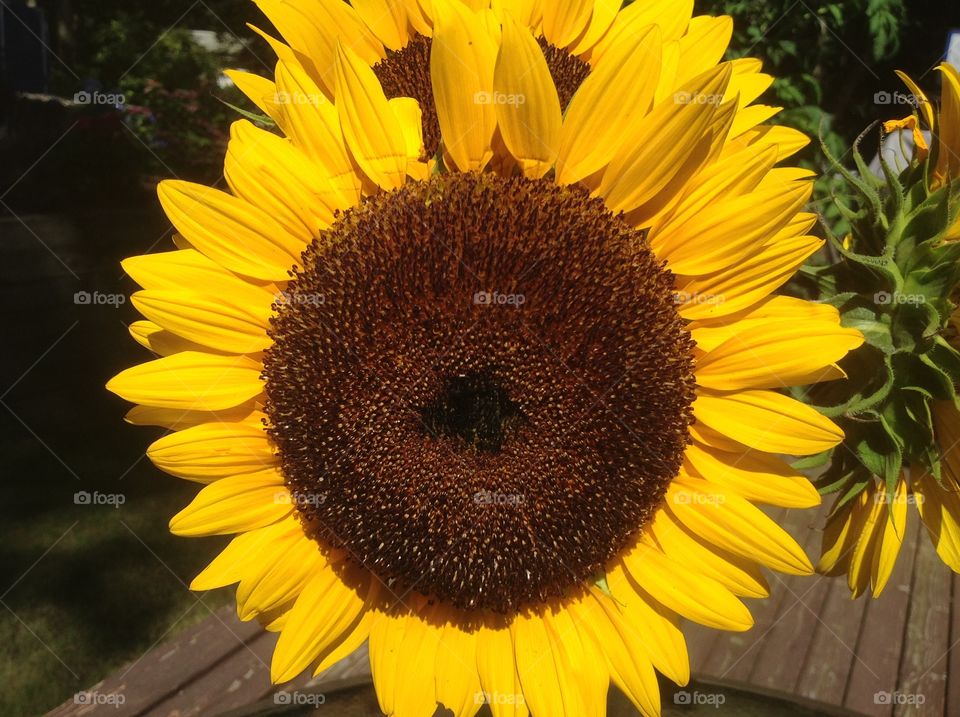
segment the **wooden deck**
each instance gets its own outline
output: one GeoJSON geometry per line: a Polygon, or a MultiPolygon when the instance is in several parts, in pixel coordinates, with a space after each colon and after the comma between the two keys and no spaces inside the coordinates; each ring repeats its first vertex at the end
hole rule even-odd
{"type": "MultiPolygon", "coordinates": [[[[747,633],[723,633],[690,625],[686,629],[694,675],[701,684],[716,684],[831,706],[843,713],[882,717],[960,715],[960,579],[939,562],[915,511],[910,512],[907,537],[898,564],[882,598],[850,600],[844,579],[802,578],[770,574],[771,598],[750,603],[757,625],[747,633]]],[[[269,684],[269,660],[276,638],[253,624],[239,622],[231,609],[222,609],[204,622],[155,649],[90,690],[97,695],[123,694],[124,704],[77,704],[72,700],[50,713],[59,717],[90,715],[176,717],[217,714],[237,710],[281,691],[269,684]]],[[[352,687],[370,680],[365,648],[328,670],[318,682],[306,675],[285,686],[274,702],[281,704],[295,689],[309,694],[352,687]]],[[[815,556],[825,511],[790,512],[786,528],[815,556]]],[[[337,715],[378,715],[370,690],[357,690],[349,708],[338,708],[337,715]]]]}

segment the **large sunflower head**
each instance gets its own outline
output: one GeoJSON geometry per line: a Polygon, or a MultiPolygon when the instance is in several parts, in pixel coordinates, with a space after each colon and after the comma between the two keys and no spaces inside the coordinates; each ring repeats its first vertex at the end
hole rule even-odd
{"type": "MultiPolygon", "coordinates": [[[[841,328],[836,309],[771,294],[819,244],[801,207],[811,191],[807,173],[774,166],[804,143],[793,131],[760,124],[771,110],[748,105],[768,82],[754,61],[716,64],[723,52],[689,37],[714,19],[649,22],[609,43],[610,61],[591,67],[564,107],[543,41],[511,12],[435,3],[426,61],[439,132],[434,156],[424,150],[423,105],[405,94],[390,99],[370,57],[344,42],[277,47],[280,58],[274,79],[241,76],[240,84],[275,121],[283,136],[237,121],[225,161],[230,193],[179,181],[161,183],[160,200],[180,235],[176,251],[127,259],[125,269],[144,288],[132,300],[147,319],[131,326],[135,338],[162,357],[120,373],[108,387],[138,405],[127,418],[172,429],[147,451],[158,468],[207,485],[170,524],[179,535],[239,534],[192,584],[201,590],[237,583],[238,613],[281,633],[271,668],[276,681],[323,670],[368,640],[377,695],[386,714],[428,715],[439,703],[461,716],[473,714],[486,695],[496,716],[600,714],[611,680],[647,715],[660,712],[655,669],[682,685],[690,674],[679,617],[722,629],[746,630],[753,622],[741,598],[768,594],[760,565],[800,575],[813,569],[800,547],[753,503],[805,508],[820,502],[812,486],[775,454],[820,452],[842,438],[834,424],[777,389],[841,376],[835,362],[863,340],[857,331],[841,328]]],[[[315,2],[302,12],[337,12],[363,34],[375,26],[357,21],[374,3],[315,2]]]]}

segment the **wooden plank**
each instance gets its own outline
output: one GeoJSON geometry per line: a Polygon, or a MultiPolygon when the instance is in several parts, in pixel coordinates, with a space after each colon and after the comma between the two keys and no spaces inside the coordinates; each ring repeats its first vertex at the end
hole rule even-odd
{"type": "Polygon", "coordinates": [[[140,658],[85,692],[90,696],[86,702],[82,698],[79,704],[73,698],[50,713],[56,717],[85,717],[138,715],[195,680],[197,675],[211,668],[233,652],[244,649],[244,644],[259,634],[261,627],[255,622],[242,624],[236,619],[234,607],[226,606],[216,611],[211,617],[185,631],[173,639],[146,653],[140,658]],[[112,695],[123,695],[123,704],[118,706],[107,699],[112,695]]]}
{"type": "Polygon", "coordinates": [[[856,660],[854,652],[866,606],[866,600],[852,600],[844,577],[824,580],[828,583],[827,594],[821,608],[820,619],[815,625],[813,638],[804,661],[804,665],[795,689],[796,695],[827,704],[842,705],[852,661],[856,660]]]}
{"type": "Polygon", "coordinates": [[[143,717],[192,717],[196,715],[212,714],[240,707],[267,697],[273,690],[270,680],[269,666],[272,652],[277,640],[277,635],[262,631],[240,649],[234,651],[206,670],[195,673],[192,680],[142,713],[143,717]]]}
{"type": "Polygon", "coordinates": [[[921,520],[911,505],[906,530],[898,560],[887,586],[879,598],[863,597],[867,601],[863,626],[855,650],[856,657],[853,661],[843,705],[862,714],[880,717],[889,717],[893,710],[892,704],[876,697],[880,694],[892,691],[897,682],[910,599],[910,591],[915,563],[917,541],[921,520]]]}
{"type": "MultiPolygon", "coordinates": [[[[946,707],[946,713],[954,715],[960,714],[960,603],[960,575],[954,574],[951,580],[952,590],[950,604],[951,613],[950,650],[948,661],[946,707]]],[[[924,530],[919,539],[928,540],[928,534],[924,530]]]]}
{"type": "Polygon", "coordinates": [[[949,568],[941,562],[929,540],[918,540],[918,550],[912,584],[908,618],[893,711],[894,717],[914,717],[943,714],[946,700],[946,676],[950,622],[949,607],[951,575],[949,568]]]}
{"type": "MultiPolygon", "coordinates": [[[[776,578],[771,578],[771,597],[757,601],[747,600],[756,624],[749,631],[738,633],[720,633],[705,660],[698,665],[694,665],[697,674],[714,680],[741,683],[747,682],[755,661],[759,652],[757,648],[764,636],[776,621],[788,594],[776,578]]],[[[772,517],[793,536],[800,534],[806,523],[801,511],[776,511],[772,517]]]]}
{"type": "MultiPolygon", "coordinates": [[[[805,657],[811,646],[820,611],[827,596],[829,581],[819,576],[783,576],[775,575],[774,580],[778,585],[778,589],[786,593],[777,618],[759,644],[758,655],[748,679],[749,683],[773,691],[791,694],[799,681],[805,657]]],[[[815,511],[806,511],[801,515],[807,519],[804,528],[806,535],[798,540],[815,563],[820,547],[821,528],[829,512],[829,506],[823,505],[815,511]]]]}

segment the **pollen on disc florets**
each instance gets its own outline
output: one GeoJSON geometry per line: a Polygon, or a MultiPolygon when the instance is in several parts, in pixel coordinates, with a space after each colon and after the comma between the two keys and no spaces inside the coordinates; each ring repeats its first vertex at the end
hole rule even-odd
{"type": "Polygon", "coordinates": [[[453,172],[377,195],[343,214],[308,247],[272,323],[273,344],[264,361],[269,429],[306,530],[322,545],[339,548],[397,590],[412,589],[460,608],[512,612],[567,594],[595,577],[642,530],[678,471],[688,436],[694,390],[692,342],[675,307],[672,278],[649,251],[642,235],[585,192],[545,181],[453,172]]]}

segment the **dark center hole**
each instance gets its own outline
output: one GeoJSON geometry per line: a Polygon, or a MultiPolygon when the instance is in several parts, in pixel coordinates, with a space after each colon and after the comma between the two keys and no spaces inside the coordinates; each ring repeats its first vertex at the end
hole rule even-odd
{"type": "Polygon", "coordinates": [[[499,452],[510,430],[526,419],[520,409],[490,375],[483,374],[470,374],[446,378],[443,390],[435,400],[419,410],[424,432],[433,438],[457,439],[473,450],[495,453],[499,452]]]}

